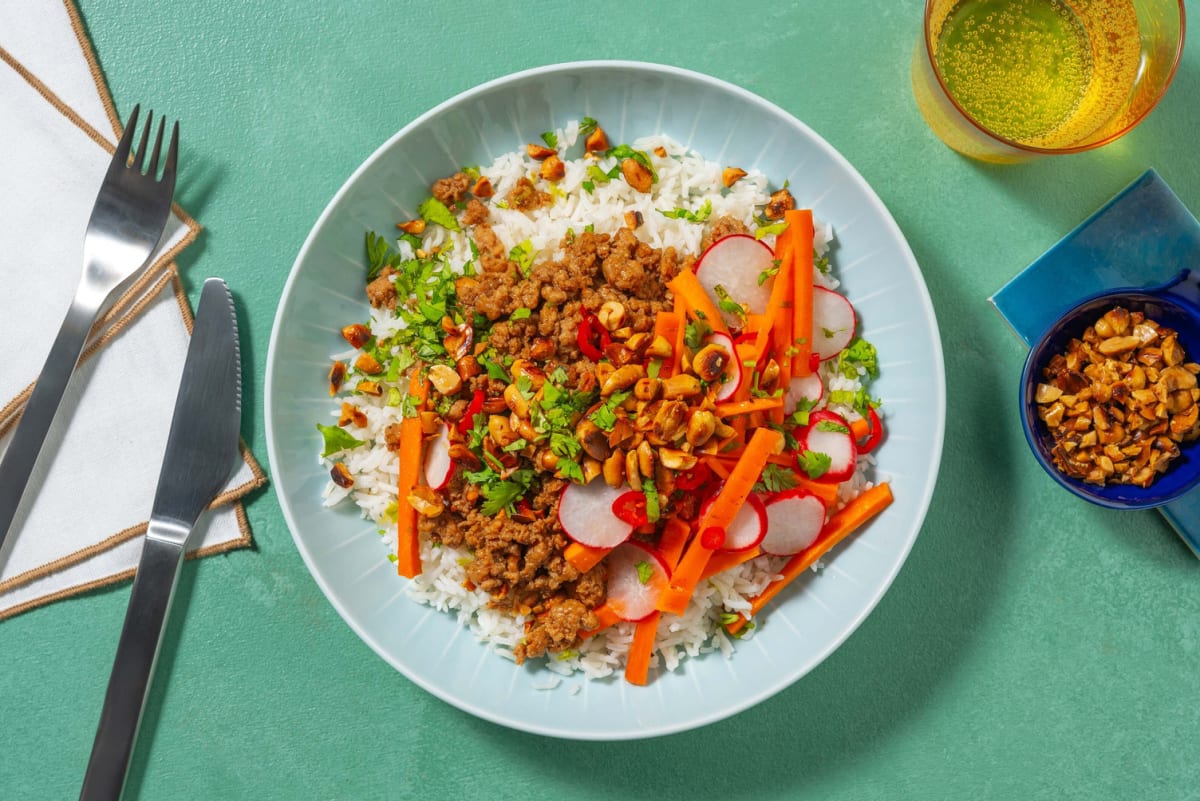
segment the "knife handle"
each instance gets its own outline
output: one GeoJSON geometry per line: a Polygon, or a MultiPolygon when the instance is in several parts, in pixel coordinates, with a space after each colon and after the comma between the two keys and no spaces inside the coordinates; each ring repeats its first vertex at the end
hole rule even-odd
{"type": "Polygon", "coordinates": [[[137,732],[166,623],[184,552],[183,542],[173,542],[155,536],[155,524],[152,520],[148,530],[133,586],[94,743],[80,796],[80,801],[116,801],[120,798],[136,740],[137,732]]]}
{"type": "Polygon", "coordinates": [[[4,543],[47,434],[56,415],[67,386],[81,355],[98,311],[94,305],[76,298],[65,317],[29,399],[26,403],[7,449],[0,459],[0,547],[4,543]]]}

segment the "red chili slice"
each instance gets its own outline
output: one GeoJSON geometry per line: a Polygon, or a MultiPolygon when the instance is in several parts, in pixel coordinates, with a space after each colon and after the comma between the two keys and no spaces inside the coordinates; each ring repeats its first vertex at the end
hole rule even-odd
{"type": "Polygon", "coordinates": [[[723,528],[715,526],[710,526],[701,533],[701,545],[708,550],[716,550],[722,546],[726,538],[726,532],[723,528]]]}
{"type": "Polygon", "coordinates": [[[632,490],[617,497],[612,504],[613,514],[622,521],[636,528],[645,525],[649,522],[646,506],[646,496],[641,492],[632,490]]]}
{"type": "Polygon", "coordinates": [[[589,310],[581,309],[581,321],[577,329],[577,344],[582,354],[593,361],[598,362],[604,359],[604,350],[611,342],[611,337],[606,329],[589,310]]]}
{"type": "Polygon", "coordinates": [[[879,443],[882,437],[883,431],[881,422],[874,408],[868,405],[868,412],[869,432],[863,443],[859,445],[857,450],[859,455],[870,453],[879,443]]]}
{"type": "Polygon", "coordinates": [[[477,388],[463,416],[459,421],[457,425],[457,429],[461,434],[465,435],[472,429],[473,425],[474,416],[482,411],[485,397],[483,390],[477,388]]]}
{"type": "Polygon", "coordinates": [[[809,355],[809,368],[811,373],[816,373],[819,368],[821,359],[818,353],[814,351],[809,355]]]}
{"type": "Polygon", "coordinates": [[[675,480],[675,487],[680,490],[689,491],[697,489],[705,485],[710,479],[712,475],[711,469],[705,464],[701,462],[691,469],[677,474],[675,480]]]}

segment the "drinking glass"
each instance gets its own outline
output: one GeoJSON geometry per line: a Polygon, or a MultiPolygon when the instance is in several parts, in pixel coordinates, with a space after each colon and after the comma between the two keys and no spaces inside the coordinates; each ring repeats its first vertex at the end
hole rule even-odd
{"type": "Polygon", "coordinates": [[[1184,0],[926,0],[923,34],[913,54],[912,79],[917,106],[932,129],[948,146],[972,158],[999,163],[1019,162],[1042,155],[1080,152],[1112,142],[1136,126],[1161,100],[1176,72],[1183,46],[1185,27],[1184,0]]]}

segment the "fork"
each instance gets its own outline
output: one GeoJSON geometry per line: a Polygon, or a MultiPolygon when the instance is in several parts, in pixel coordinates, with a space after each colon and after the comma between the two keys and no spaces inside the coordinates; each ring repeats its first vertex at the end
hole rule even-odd
{"type": "Polygon", "coordinates": [[[137,149],[130,160],[132,143],[137,127],[139,107],[135,106],[101,185],[84,238],[82,275],[69,309],[0,464],[0,551],[8,534],[47,433],[52,424],[95,321],[144,270],[167,224],[175,184],[178,147],[178,121],[174,125],[160,180],[157,176],[165,123],[161,118],[148,166],[144,165],[154,115],[150,112],[137,149]]]}

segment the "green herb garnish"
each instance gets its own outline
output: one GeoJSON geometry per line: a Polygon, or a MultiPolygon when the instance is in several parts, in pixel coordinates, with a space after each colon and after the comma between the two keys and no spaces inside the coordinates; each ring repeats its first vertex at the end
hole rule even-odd
{"type": "Polygon", "coordinates": [[[323,436],[324,446],[321,456],[324,457],[365,444],[363,440],[356,439],[343,429],[338,426],[328,426],[317,423],[316,426],[323,436]]]}
{"type": "Polygon", "coordinates": [[[799,462],[800,466],[807,474],[810,478],[815,480],[826,473],[831,468],[831,457],[824,453],[805,450],[799,454],[799,462]]]}
{"type": "Polygon", "coordinates": [[[672,210],[659,210],[661,214],[665,217],[673,219],[683,219],[691,222],[698,223],[703,222],[711,216],[713,210],[711,200],[707,198],[701,207],[694,211],[678,207],[672,210]]]}
{"type": "Polygon", "coordinates": [[[427,222],[436,224],[452,231],[460,231],[461,229],[458,221],[450,210],[442,203],[434,197],[429,197],[421,203],[418,209],[419,216],[427,222]]]}
{"type": "Polygon", "coordinates": [[[754,491],[762,493],[775,493],[782,492],[797,486],[798,482],[794,474],[790,471],[776,464],[768,463],[761,474],[760,479],[754,486],[754,491]]]}

